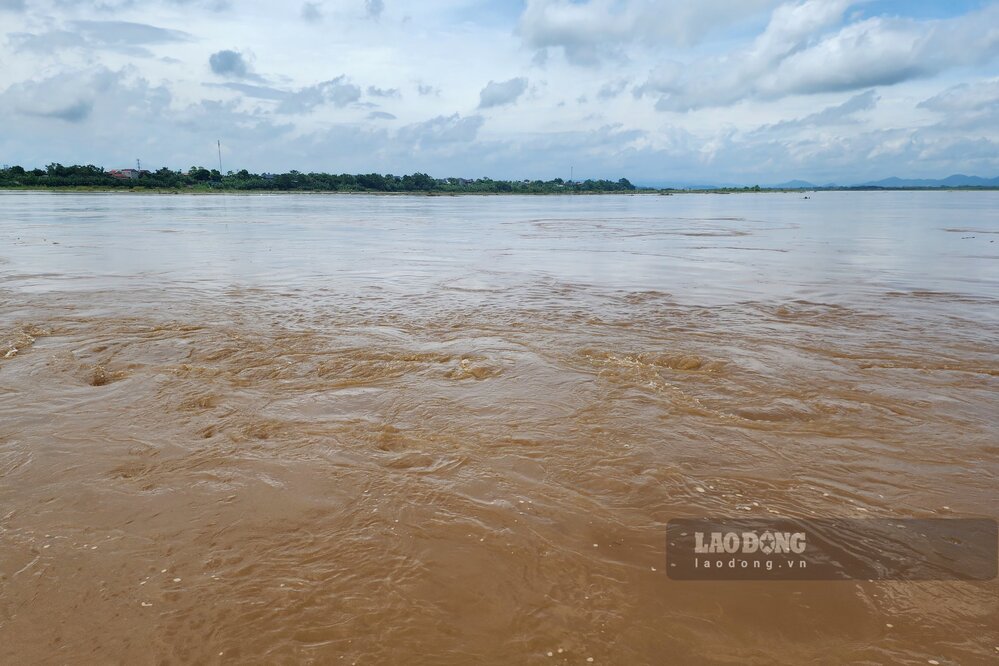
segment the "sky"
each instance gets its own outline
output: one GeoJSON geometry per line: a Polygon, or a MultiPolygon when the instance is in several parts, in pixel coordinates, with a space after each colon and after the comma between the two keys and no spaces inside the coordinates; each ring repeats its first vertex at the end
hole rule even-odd
{"type": "Polygon", "coordinates": [[[285,0],[0,0],[0,163],[35,167],[53,162],[123,168],[141,160],[143,168],[218,167],[217,141],[221,141],[223,170],[413,173],[474,178],[628,178],[639,184],[775,184],[798,178],[815,183],[853,184],[887,177],[940,178],[956,173],[999,176],[999,0],[698,0],[285,0]]]}

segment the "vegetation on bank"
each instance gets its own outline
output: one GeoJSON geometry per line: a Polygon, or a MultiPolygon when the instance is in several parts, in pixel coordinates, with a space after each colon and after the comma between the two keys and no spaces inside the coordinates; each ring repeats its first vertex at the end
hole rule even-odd
{"type": "Polygon", "coordinates": [[[558,178],[551,180],[507,180],[450,178],[436,179],[424,173],[407,175],[302,173],[297,171],[280,174],[254,174],[244,170],[222,174],[218,170],[195,166],[184,172],[163,168],[155,171],[137,170],[106,171],[101,167],[90,165],[64,166],[55,162],[44,169],[25,169],[19,166],[0,168],[0,189],[58,189],[82,191],[211,192],[326,192],[448,194],[566,194],[643,193],[667,195],[680,192],[725,194],[778,192],[797,193],[817,191],[942,190],[997,190],[995,186],[971,185],[911,186],[881,186],[877,185],[767,188],[757,185],[749,187],[638,188],[627,179],[568,181],[558,178]]]}
{"type": "Polygon", "coordinates": [[[296,171],[280,174],[256,174],[243,170],[221,174],[218,170],[195,167],[183,172],[162,168],[155,171],[108,171],[93,165],[64,166],[60,164],[50,164],[44,169],[27,170],[18,166],[0,169],[0,187],[100,189],[125,189],[138,188],[158,190],[229,191],[283,191],[437,193],[509,193],[526,194],[632,192],[638,189],[624,177],[616,181],[606,180],[565,181],[559,178],[547,181],[535,180],[513,181],[506,180],[449,178],[437,179],[421,172],[409,175],[303,173],[296,171]]]}

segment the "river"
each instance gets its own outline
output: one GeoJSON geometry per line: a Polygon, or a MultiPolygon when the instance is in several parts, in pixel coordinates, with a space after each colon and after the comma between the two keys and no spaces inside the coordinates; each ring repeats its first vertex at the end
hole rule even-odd
{"type": "Polygon", "coordinates": [[[818,581],[675,581],[666,574],[666,523],[696,516],[875,517],[995,517],[999,484],[999,192],[848,192],[525,197],[429,197],[338,195],[172,195],[0,192],[0,661],[7,663],[683,664],[994,663],[999,656],[999,584],[988,582],[818,581]]]}

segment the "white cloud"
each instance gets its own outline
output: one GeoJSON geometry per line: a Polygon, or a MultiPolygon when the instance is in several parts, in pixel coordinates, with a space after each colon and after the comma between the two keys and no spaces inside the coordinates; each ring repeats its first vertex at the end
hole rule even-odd
{"type": "Polygon", "coordinates": [[[400,140],[417,148],[446,144],[463,143],[472,142],[476,137],[484,121],[482,117],[477,115],[462,117],[456,113],[450,116],[438,116],[427,121],[409,125],[401,129],[398,136],[400,140]]]}
{"type": "Polygon", "coordinates": [[[725,0],[701,0],[695,3],[684,0],[635,0],[627,3],[616,0],[527,0],[527,5],[519,23],[519,32],[528,46],[536,49],[561,48],[570,62],[581,65],[595,65],[606,57],[616,55],[619,48],[637,41],[654,44],[664,40],[674,44],[688,45],[698,41],[712,31],[743,20],[776,4],[776,0],[745,0],[735,3],[725,0]]]}
{"type": "Polygon", "coordinates": [[[999,107],[999,78],[969,84],[965,83],[954,86],[921,102],[918,106],[938,112],[946,113],[974,111],[988,107],[999,107]]]}
{"type": "Polygon", "coordinates": [[[96,103],[117,87],[122,75],[103,69],[97,71],[84,73],[74,72],[67,72],[37,81],[26,82],[12,86],[0,96],[0,108],[6,108],[8,112],[24,116],[54,119],[71,123],[82,123],[90,117],[96,103]]]}
{"type": "Polygon", "coordinates": [[[341,108],[360,99],[362,90],[358,86],[348,82],[346,76],[342,75],[333,79],[300,89],[284,99],[277,109],[279,113],[302,113],[307,112],[321,105],[329,103],[335,107],[341,108]]]}
{"type": "Polygon", "coordinates": [[[237,51],[227,49],[213,53],[209,58],[209,64],[212,71],[217,75],[229,78],[244,79],[258,79],[261,78],[251,72],[250,67],[241,53],[237,51]]]}
{"type": "Polygon", "coordinates": [[[398,98],[402,96],[398,88],[381,88],[374,86],[368,86],[366,91],[369,96],[387,98],[398,98]]]}
{"type": "Polygon", "coordinates": [[[9,35],[11,45],[20,50],[26,50],[38,53],[50,53],[60,50],[74,48],[90,50],[108,50],[146,58],[153,55],[148,46],[191,41],[192,37],[189,33],[179,30],[170,30],[147,24],[122,21],[105,21],[79,20],[66,23],[66,29],[52,29],[38,33],[22,32],[9,35]]]}
{"type": "Polygon", "coordinates": [[[999,31],[992,27],[999,22],[999,5],[952,19],[920,22],[910,19],[875,17],[841,26],[844,12],[853,3],[847,0],[811,0],[781,6],[774,12],[766,30],[748,48],[685,65],[669,63],[652,71],[640,92],[660,95],[656,107],[665,111],[684,111],[709,106],[730,105],[752,97],[776,99],[789,95],[855,90],[875,86],[884,86],[933,75],[955,67],[990,62],[999,52],[999,31]]]}
{"type": "Polygon", "coordinates": [[[855,116],[859,113],[872,110],[876,107],[879,97],[873,89],[863,93],[857,94],[841,104],[828,107],[822,110],[797,119],[785,120],[772,125],[763,126],[756,131],[765,132],[785,131],[845,124],[857,122],[855,116]]]}
{"type": "Polygon", "coordinates": [[[528,83],[528,79],[522,77],[518,77],[506,81],[500,82],[490,81],[480,92],[480,99],[479,108],[483,109],[511,104],[515,102],[527,89],[528,83]]]}
{"type": "Polygon", "coordinates": [[[214,86],[235,91],[249,98],[278,102],[273,108],[276,113],[285,114],[299,114],[308,113],[324,105],[329,104],[337,108],[342,108],[359,100],[362,94],[360,87],[348,81],[344,74],[333,79],[292,90],[284,90],[268,86],[231,82],[214,86]]]}
{"type": "Polygon", "coordinates": [[[315,23],[320,22],[323,18],[322,6],[317,2],[306,2],[302,5],[301,12],[302,19],[309,23],[315,23]]]}
{"type": "Polygon", "coordinates": [[[368,16],[374,19],[378,19],[384,11],[385,7],[383,0],[365,0],[365,9],[368,16]]]}
{"type": "Polygon", "coordinates": [[[604,84],[598,91],[597,94],[598,99],[607,100],[612,99],[621,94],[628,85],[628,81],[625,79],[619,79],[604,84]]]}

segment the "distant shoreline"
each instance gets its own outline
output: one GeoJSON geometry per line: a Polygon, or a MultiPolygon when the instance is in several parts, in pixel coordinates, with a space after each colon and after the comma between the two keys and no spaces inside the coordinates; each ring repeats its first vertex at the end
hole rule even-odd
{"type": "Polygon", "coordinates": [[[0,185],[0,191],[63,192],[88,193],[190,195],[231,195],[244,196],[280,194],[326,195],[367,196],[454,197],[474,196],[493,197],[504,196],[566,196],[643,195],[656,196],[685,192],[683,191],[637,189],[630,191],[540,192],[441,192],[354,190],[286,189],[259,189],[247,190],[220,188],[165,188],[77,186],[12,186],[0,185]]]}
{"type": "Polygon", "coordinates": [[[164,167],[155,171],[136,169],[106,170],[100,166],[51,163],[43,169],[26,169],[20,166],[4,166],[0,171],[0,189],[41,191],[182,193],[203,194],[228,193],[279,193],[286,192],[444,196],[473,195],[511,195],[647,194],[668,195],[683,193],[731,194],[736,193],[802,193],[825,191],[933,191],[999,190],[999,181],[959,175],[950,176],[943,181],[906,181],[896,178],[847,186],[829,183],[821,185],[799,180],[764,186],[758,184],[743,186],[705,184],[685,186],[636,186],[627,179],[588,178],[584,180],[555,178],[549,180],[531,179],[496,180],[486,177],[472,179],[455,177],[437,178],[418,172],[406,175],[367,173],[356,174],[290,171],[286,173],[251,173],[244,169],[226,172],[195,166],[185,172],[164,167]]]}
{"type": "Polygon", "coordinates": [[[626,191],[616,190],[521,192],[444,192],[353,190],[287,189],[259,189],[247,190],[223,188],[179,188],[131,187],[73,186],[22,186],[0,185],[0,191],[56,192],[87,193],[189,195],[234,195],[241,196],[285,194],[388,196],[449,197],[479,196],[484,197],[531,196],[547,197],[552,196],[668,196],[684,194],[758,194],[771,193],[804,194],[824,192],[966,192],[999,191],[997,186],[874,187],[870,186],[822,188],[712,188],[668,189],[638,188],[626,191]]]}

